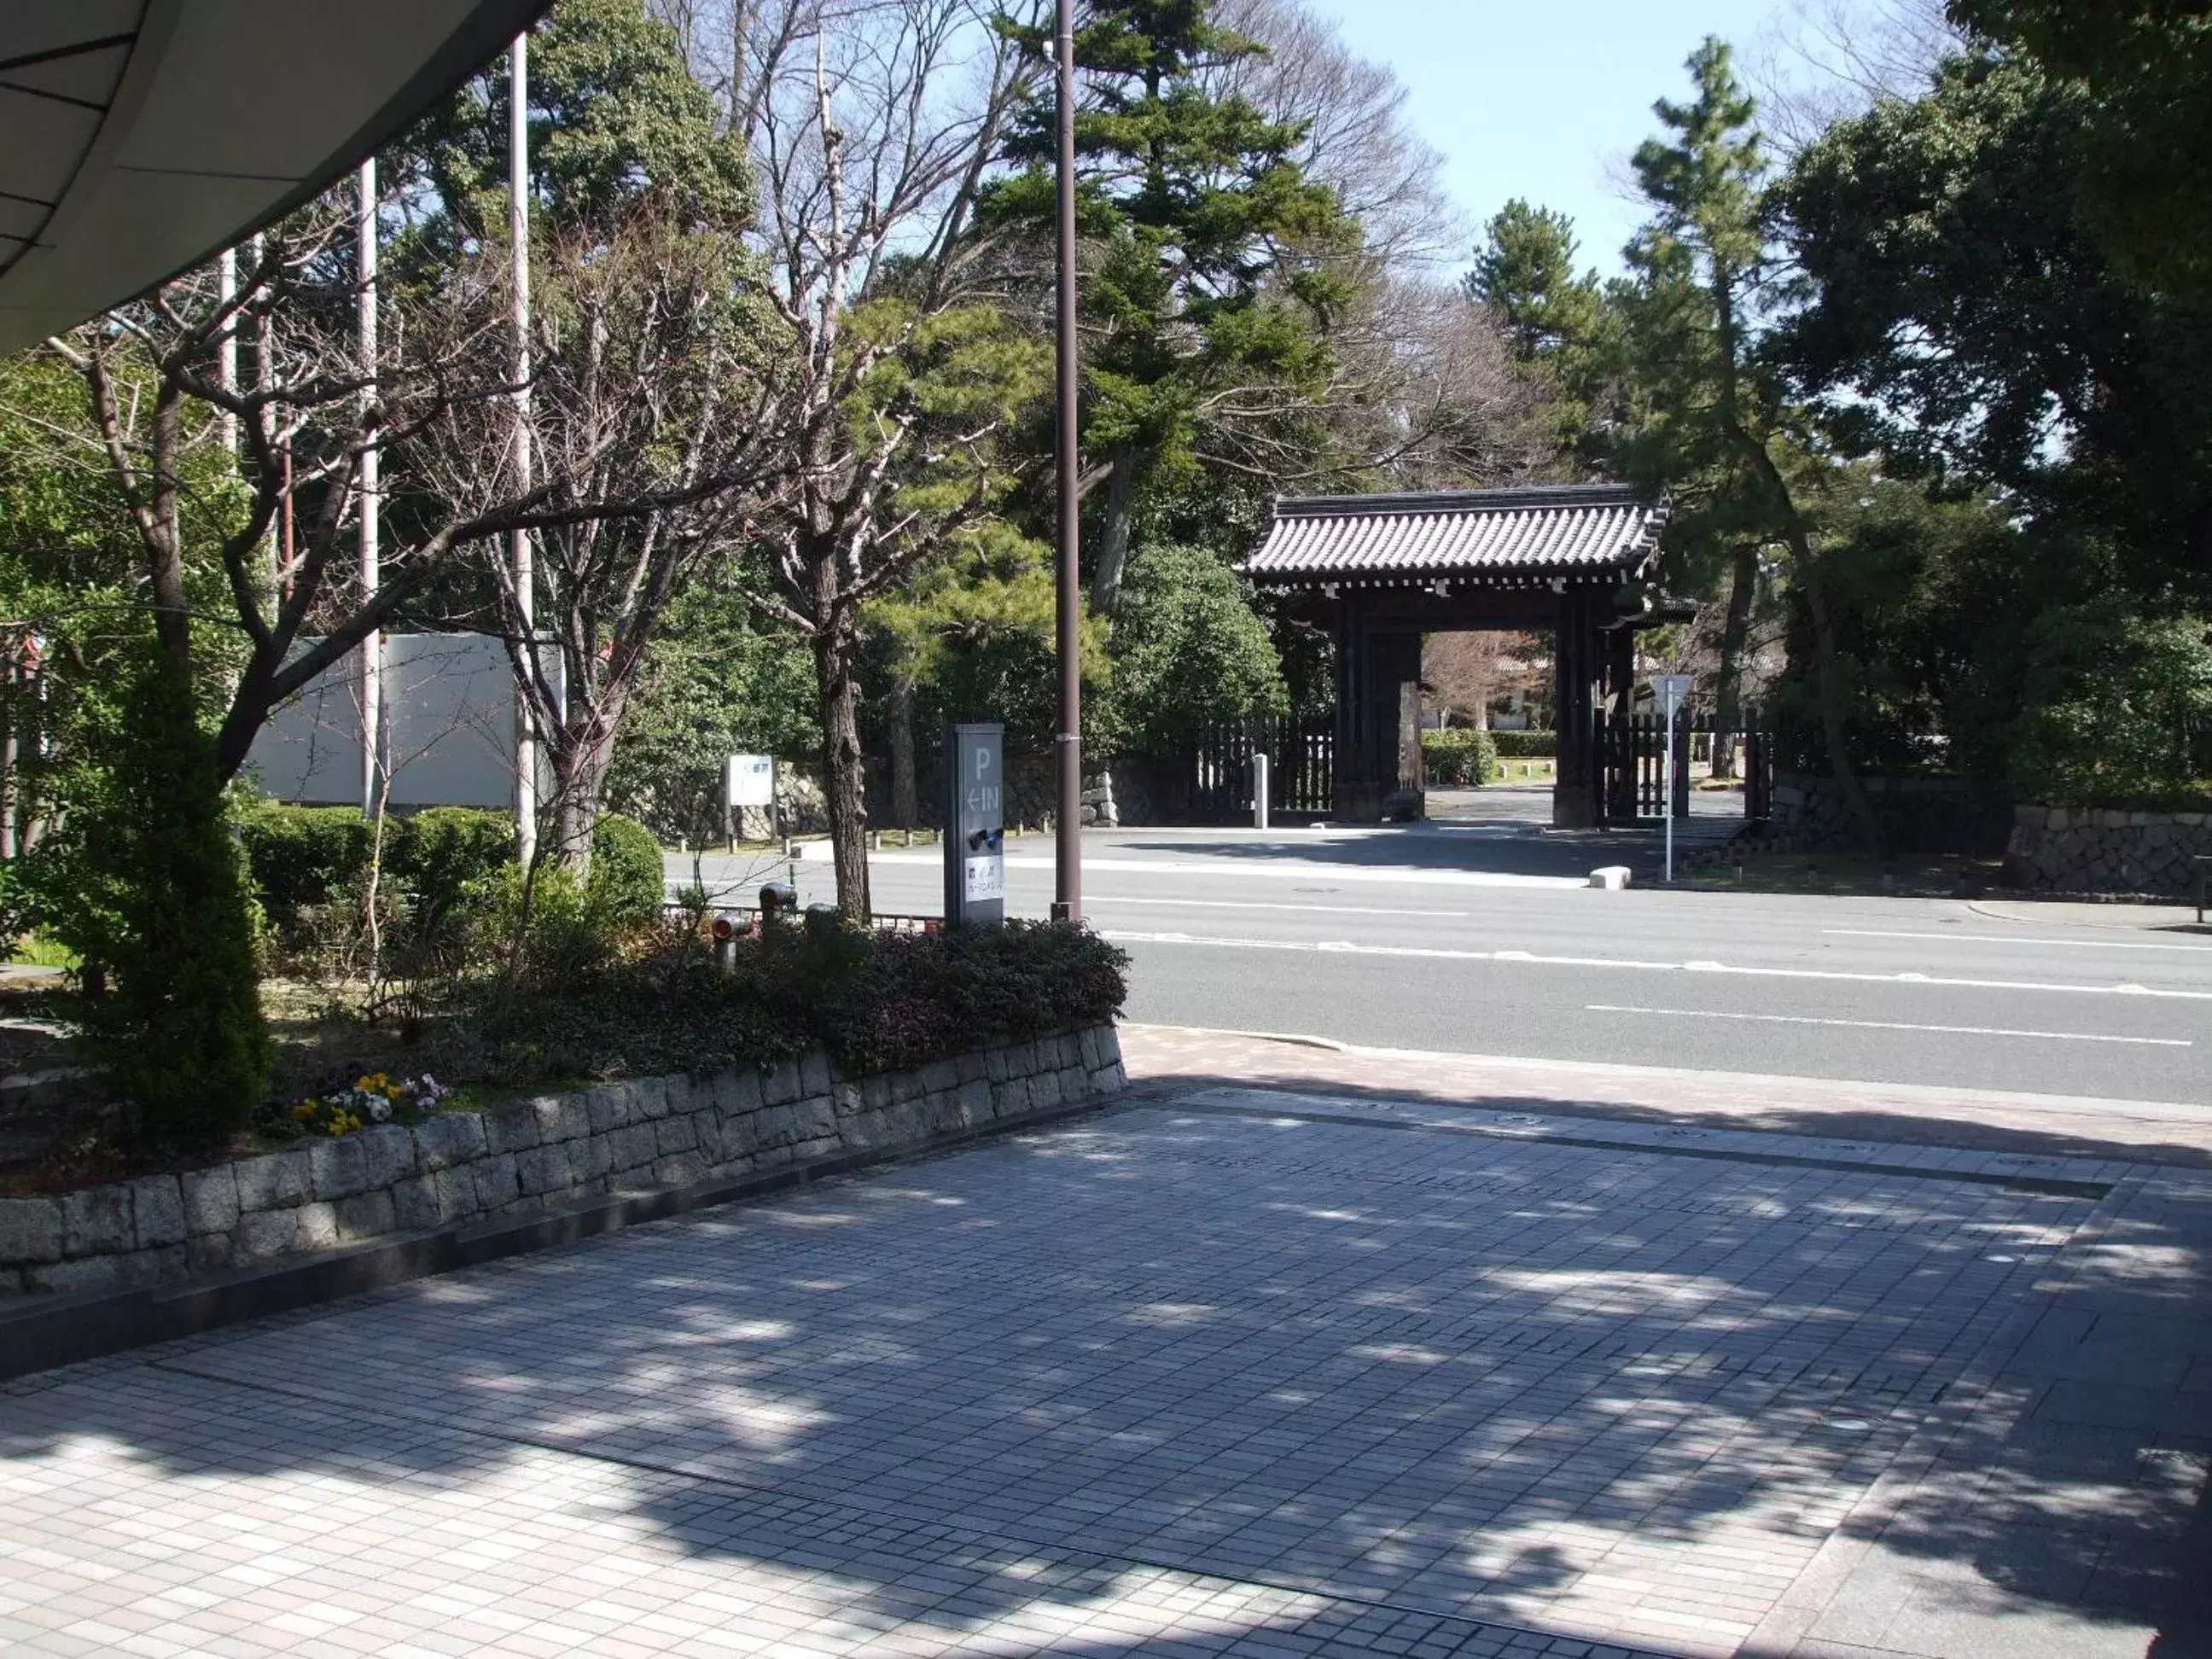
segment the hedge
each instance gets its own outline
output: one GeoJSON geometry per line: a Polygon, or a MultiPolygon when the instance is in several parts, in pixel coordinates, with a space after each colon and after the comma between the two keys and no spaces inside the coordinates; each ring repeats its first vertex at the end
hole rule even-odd
{"type": "Polygon", "coordinates": [[[1474,728],[1452,728],[1422,732],[1421,740],[1425,778],[1431,786],[1458,787],[1489,784],[1498,775],[1498,754],[1490,731],[1474,728]]]}
{"type": "Polygon", "coordinates": [[[637,927],[659,917],[666,889],[661,848],[653,832],[637,820],[614,813],[601,817],[595,827],[589,885],[591,908],[596,918],[615,927],[637,927]]]}
{"type": "MultiPolygon", "coordinates": [[[[367,876],[372,839],[372,822],[356,807],[301,807],[259,799],[246,804],[234,816],[251,877],[269,920],[281,933],[295,937],[306,927],[313,911],[354,896],[367,876]]],[[[386,820],[383,868],[396,889],[408,896],[417,921],[434,926],[453,916],[483,882],[514,860],[514,824],[508,814],[492,811],[443,807],[386,820]]]]}
{"type": "Polygon", "coordinates": [[[987,1045],[1113,1019],[1125,998],[1127,957],[1079,924],[1011,921],[1000,926],[915,934],[857,933],[838,926],[787,926],[738,940],[726,970],[699,940],[672,927],[660,950],[609,964],[558,987],[510,996],[496,981],[485,986],[482,1000],[437,1040],[439,1076],[505,1084],[687,1072],[698,1076],[730,1066],[769,1065],[817,1048],[828,1048],[849,1077],[914,1066],[987,1045]]]}
{"type": "Polygon", "coordinates": [[[1557,749],[1556,732],[1549,731],[1494,731],[1491,733],[1498,756],[1502,759],[1555,758],[1557,749]]]}

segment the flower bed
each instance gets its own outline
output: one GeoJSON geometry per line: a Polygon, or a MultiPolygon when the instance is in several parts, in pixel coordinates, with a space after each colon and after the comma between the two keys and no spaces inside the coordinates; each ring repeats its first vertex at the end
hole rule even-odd
{"type": "Polygon", "coordinates": [[[768,1067],[734,1066],[703,1077],[667,1074],[532,1096],[479,1110],[420,1111],[367,1086],[348,1092],[384,1098],[393,1120],[335,1128],[356,1115],[354,1104],[316,1104],[325,1128],[276,1152],[50,1196],[0,1200],[0,1292],[94,1292],[160,1284],[340,1246],[526,1214],[573,1200],[796,1168],[824,1159],[912,1149],[1108,1097],[1124,1085],[1117,1039],[1111,1024],[1092,1024],[1049,1036],[998,1042],[915,1067],[853,1077],[819,1048],[768,1067]]]}

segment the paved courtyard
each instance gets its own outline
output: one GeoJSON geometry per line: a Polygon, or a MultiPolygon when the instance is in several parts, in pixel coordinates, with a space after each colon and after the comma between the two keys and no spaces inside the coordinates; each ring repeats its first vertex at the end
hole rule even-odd
{"type": "Polygon", "coordinates": [[[11,1654],[1304,1654],[2135,1656],[2202,1653],[2212,1346],[2203,1250],[2212,1237],[2212,1178],[2194,1154],[2000,1149],[1984,1133],[1881,1141],[1318,1088],[1188,1084],[1071,1125],[0,1388],[0,1650],[11,1654]]]}

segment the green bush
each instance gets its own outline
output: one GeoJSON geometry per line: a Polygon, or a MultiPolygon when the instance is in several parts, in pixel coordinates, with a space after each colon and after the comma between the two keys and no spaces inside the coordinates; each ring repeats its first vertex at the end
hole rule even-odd
{"type": "Polygon", "coordinates": [[[107,768],[77,799],[60,829],[38,848],[32,874],[39,921],[82,962],[86,1029],[92,1052],[120,1096],[140,1108],[139,1138],[155,1149],[194,1149],[218,1143],[244,1124],[266,1087],[270,1042],[259,1004],[253,910],[240,855],[228,830],[212,741],[198,727],[183,678],[157,663],[131,682],[107,768]]]}
{"type": "Polygon", "coordinates": [[[1491,734],[1497,756],[1501,759],[1531,759],[1556,757],[1557,738],[1555,732],[1493,730],[1491,734]]]}
{"type": "Polygon", "coordinates": [[[1495,781],[1498,772],[1498,752],[1489,731],[1468,727],[1422,732],[1421,742],[1425,776],[1431,786],[1459,787],[1484,785],[1495,781]]]}
{"type": "MultiPolygon", "coordinates": [[[[271,922],[289,939],[301,938],[313,911],[338,902],[358,903],[368,872],[373,838],[371,820],[353,807],[304,807],[255,799],[242,805],[234,815],[253,884],[271,922]]],[[[487,810],[440,807],[386,820],[383,878],[404,899],[407,915],[417,932],[434,933],[447,930],[514,854],[513,823],[507,814],[487,810]]]]}
{"type": "Polygon", "coordinates": [[[2193,794],[2196,769],[2191,734],[2212,722],[2212,633],[2202,617],[2146,616],[2118,594],[2047,611],[2027,631],[2022,704],[2008,759],[2008,781],[2014,799],[2059,805],[2108,806],[2153,803],[2193,794]]]}
{"type": "Polygon", "coordinates": [[[1097,700],[1102,748],[1133,754],[1176,755],[1205,729],[1224,720],[1288,708],[1281,663],[1267,625],[1253,610],[1242,580],[1227,562],[1202,547],[1141,541],[1130,557],[1113,624],[1111,675],[1097,700]]]}
{"type": "Polygon", "coordinates": [[[562,984],[489,981],[476,1008],[447,1035],[464,1052],[437,1056],[437,1074],[509,1083],[686,1072],[699,1074],[731,1066],[769,1065],[818,1047],[829,1049],[848,1076],[915,1066],[1006,1039],[1040,1035],[1112,1018],[1126,996],[1124,955],[1079,925],[1015,921],[1000,927],[898,936],[792,926],[738,942],[732,972],[722,974],[690,934],[671,932],[661,949],[628,961],[611,958],[562,984]]]}
{"type": "Polygon", "coordinates": [[[586,898],[593,919],[609,929],[625,930],[651,924],[659,919],[666,891],[662,849],[652,831],[635,820],[616,813],[601,817],[595,827],[586,898]]]}
{"type": "Polygon", "coordinates": [[[349,807],[303,807],[252,799],[235,812],[237,831],[254,888],[272,923],[289,935],[301,928],[305,911],[331,903],[335,896],[356,887],[367,868],[371,844],[371,823],[358,809],[349,807]]]}
{"type": "Polygon", "coordinates": [[[392,878],[409,896],[410,916],[419,934],[442,937],[489,892],[493,881],[516,859],[514,818],[505,811],[437,806],[387,823],[386,863],[392,878]]]}

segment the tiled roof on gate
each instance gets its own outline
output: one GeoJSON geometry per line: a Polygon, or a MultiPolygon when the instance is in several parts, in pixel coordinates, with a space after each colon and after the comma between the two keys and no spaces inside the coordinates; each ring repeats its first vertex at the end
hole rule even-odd
{"type": "Polygon", "coordinates": [[[1627,485],[1595,484],[1278,500],[1268,538],[1243,568],[1261,585],[1310,586],[1335,580],[1446,580],[1458,578],[1489,582],[1562,575],[1632,575],[1653,556],[1668,510],[1627,485]]]}

